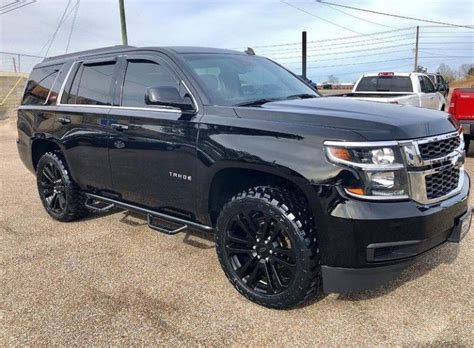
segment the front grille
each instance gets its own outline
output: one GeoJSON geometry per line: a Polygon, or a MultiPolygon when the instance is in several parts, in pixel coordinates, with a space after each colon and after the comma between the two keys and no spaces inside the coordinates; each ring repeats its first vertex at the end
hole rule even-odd
{"type": "Polygon", "coordinates": [[[437,141],[419,144],[418,145],[421,156],[423,160],[429,160],[438,158],[446,156],[451,153],[460,146],[460,140],[459,136],[455,136],[450,138],[437,141]]]}
{"type": "Polygon", "coordinates": [[[460,169],[455,167],[450,167],[434,174],[428,175],[425,177],[426,187],[426,194],[428,199],[435,199],[444,196],[448,194],[457,188],[459,182],[460,174],[460,169]]]}

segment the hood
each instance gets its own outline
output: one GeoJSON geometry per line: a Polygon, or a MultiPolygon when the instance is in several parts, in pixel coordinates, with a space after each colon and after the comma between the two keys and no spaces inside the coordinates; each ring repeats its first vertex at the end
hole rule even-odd
{"type": "Polygon", "coordinates": [[[263,119],[288,123],[301,123],[316,126],[345,129],[358,133],[369,141],[388,140],[400,140],[426,137],[451,132],[457,128],[449,115],[445,112],[408,106],[334,97],[320,97],[322,98],[299,99],[271,102],[265,104],[260,107],[239,107],[234,109],[239,117],[263,119]]]}

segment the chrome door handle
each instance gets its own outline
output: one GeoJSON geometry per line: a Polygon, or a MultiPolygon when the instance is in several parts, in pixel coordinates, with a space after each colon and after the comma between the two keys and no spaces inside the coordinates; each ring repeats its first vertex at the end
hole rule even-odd
{"type": "Polygon", "coordinates": [[[129,129],[129,126],[128,125],[118,124],[111,124],[111,127],[116,130],[121,131],[129,129]]]}
{"type": "Polygon", "coordinates": [[[63,118],[61,117],[57,119],[58,122],[64,125],[72,123],[71,122],[71,120],[67,118],[63,118]]]}

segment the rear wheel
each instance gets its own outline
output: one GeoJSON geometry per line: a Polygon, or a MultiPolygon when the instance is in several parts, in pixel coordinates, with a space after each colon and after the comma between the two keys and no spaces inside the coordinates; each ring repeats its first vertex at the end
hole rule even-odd
{"type": "Polygon", "coordinates": [[[311,217],[307,209],[283,189],[267,187],[256,187],[240,193],[225,205],[217,221],[216,246],[219,259],[224,272],[235,288],[250,300],[267,307],[276,308],[288,308],[298,305],[316,293],[320,285],[320,277],[319,256],[311,217]]]}
{"type": "Polygon", "coordinates": [[[42,156],[37,165],[37,185],[39,194],[44,207],[50,216],[57,220],[66,222],[78,219],[87,215],[88,211],[84,204],[85,197],[76,184],[72,180],[63,159],[58,154],[49,152],[42,156]]]}

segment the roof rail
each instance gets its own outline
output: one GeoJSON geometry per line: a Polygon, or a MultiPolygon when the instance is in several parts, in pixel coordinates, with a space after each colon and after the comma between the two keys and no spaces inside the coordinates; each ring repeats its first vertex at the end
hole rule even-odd
{"type": "Polygon", "coordinates": [[[52,60],[62,59],[66,58],[86,55],[93,54],[107,53],[110,52],[117,51],[129,48],[133,48],[136,46],[122,45],[116,45],[114,46],[110,46],[106,47],[87,50],[75,52],[70,53],[56,56],[48,57],[47,57],[42,61],[44,62],[52,60]]]}

